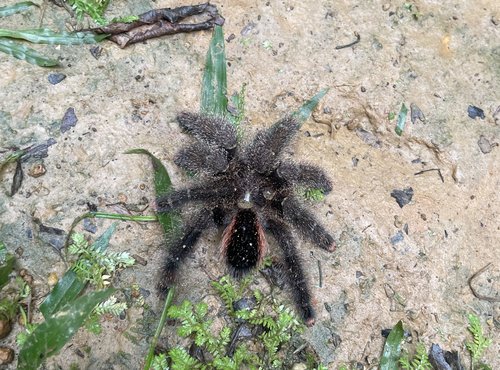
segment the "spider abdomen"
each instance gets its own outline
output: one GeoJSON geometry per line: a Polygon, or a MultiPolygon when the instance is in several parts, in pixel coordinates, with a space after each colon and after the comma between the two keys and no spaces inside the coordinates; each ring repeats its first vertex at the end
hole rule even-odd
{"type": "Polygon", "coordinates": [[[225,229],[222,240],[222,250],[226,257],[227,262],[234,277],[240,277],[245,274],[257,265],[263,257],[265,250],[265,241],[264,232],[256,213],[251,209],[241,209],[235,215],[229,225],[225,229]]]}

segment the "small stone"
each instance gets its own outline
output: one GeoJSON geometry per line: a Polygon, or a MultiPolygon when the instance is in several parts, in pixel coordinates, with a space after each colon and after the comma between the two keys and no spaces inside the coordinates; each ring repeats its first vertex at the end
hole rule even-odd
{"type": "Polygon", "coordinates": [[[292,370],[307,370],[307,365],[303,363],[297,363],[292,366],[292,370]]]}
{"type": "Polygon", "coordinates": [[[90,48],[90,52],[91,54],[96,60],[99,59],[102,53],[103,48],[99,46],[95,46],[90,48]]]}
{"type": "Polygon", "coordinates": [[[468,107],[468,116],[473,119],[477,118],[478,117],[484,120],[485,118],[484,110],[476,106],[470,105],[468,107]]]}
{"type": "Polygon", "coordinates": [[[414,194],[413,189],[410,187],[405,189],[401,190],[396,189],[391,192],[391,197],[395,198],[400,208],[403,208],[403,206],[411,202],[412,198],[414,194]]]}
{"type": "Polygon", "coordinates": [[[389,10],[391,5],[390,3],[386,3],[382,5],[382,10],[385,11],[389,10]]]}
{"type": "Polygon", "coordinates": [[[128,198],[124,193],[120,193],[119,192],[118,197],[119,202],[124,203],[126,203],[128,199],[128,198]]]}
{"type": "Polygon", "coordinates": [[[59,83],[64,80],[67,76],[65,74],[61,73],[52,73],[48,75],[48,81],[53,85],[55,85],[59,83]]]}
{"type": "Polygon", "coordinates": [[[12,328],[10,320],[5,319],[1,319],[3,320],[0,320],[0,339],[2,339],[4,338],[11,332],[12,328]]]}
{"type": "Polygon", "coordinates": [[[480,149],[483,154],[486,154],[491,152],[493,147],[498,145],[498,143],[491,144],[489,140],[485,137],[482,135],[481,135],[478,141],[478,145],[480,149]]]}
{"type": "Polygon", "coordinates": [[[58,281],[58,277],[56,273],[54,272],[52,272],[48,275],[47,280],[47,284],[51,287],[55,286],[56,285],[58,281]]]}
{"type": "Polygon", "coordinates": [[[399,231],[392,237],[391,237],[390,241],[393,245],[398,243],[404,240],[404,236],[403,232],[399,231]]]}
{"type": "Polygon", "coordinates": [[[36,163],[32,165],[28,171],[28,175],[32,177],[37,178],[45,174],[47,170],[43,163],[36,163]]]}
{"type": "Polygon", "coordinates": [[[61,133],[63,133],[69,130],[70,128],[75,126],[78,121],[78,119],[76,116],[75,111],[73,107],[69,107],[66,111],[63,117],[62,122],[60,128],[61,133]]]}
{"type": "Polygon", "coordinates": [[[90,219],[84,219],[83,222],[83,226],[84,230],[89,232],[93,234],[95,234],[97,230],[97,227],[96,222],[90,219]]]}
{"type": "Polygon", "coordinates": [[[6,365],[11,363],[14,359],[14,352],[11,348],[3,346],[1,347],[0,348],[0,365],[6,365]]]}

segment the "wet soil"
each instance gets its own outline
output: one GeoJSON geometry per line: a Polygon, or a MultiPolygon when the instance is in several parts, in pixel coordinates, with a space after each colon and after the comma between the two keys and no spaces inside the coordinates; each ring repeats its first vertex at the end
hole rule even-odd
{"type": "MultiPolygon", "coordinates": [[[[495,1],[423,2],[372,1],[360,3],[325,1],[227,1],[215,2],[226,19],[225,27],[229,93],[237,92],[246,83],[246,134],[271,124],[326,86],[331,89],[301,130],[292,157],[322,166],[334,182],[334,190],[323,201],[311,205],[338,241],[338,249],[330,254],[304,242],[300,247],[315,299],[318,324],[304,333],[324,363],[334,370],[342,363],[361,363],[368,369],[376,366],[384,340],[380,332],[402,319],[414,342],[439,343],[443,349],[465,351],[467,312],[479,315],[488,336],[496,339],[483,358],[494,368],[500,368],[500,289],[500,148],[494,144],[500,142],[500,9],[495,1]],[[407,122],[400,137],[395,132],[396,118],[402,104],[416,104],[425,115],[425,121],[407,122]],[[496,298],[496,303],[474,297],[466,281],[488,262],[493,265],[473,282],[479,293],[496,298]],[[412,187],[412,200],[401,208],[390,193],[412,187]],[[484,110],[485,119],[468,117],[470,104],[484,110]],[[356,40],[355,31],[360,35],[360,42],[348,48],[335,49],[356,40]],[[318,262],[321,266],[322,283],[320,288],[318,262]],[[481,135],[491,144],[488,152],[481,135]]],[[[49,290],[47,282],[50,273],[62,276],[66,267],[56,250],[61,243],[42,234],[36,221],[67,231],[73,220],[88,210],[88,203],[97,205],[100,211],[120,211],[115,204],[148,205],[154,200],[152,169],[146,157],[123,154],[128,148],[146,148],[165,162],[175,185],[190,180],[172,164],[173,155],[186,140],[174,120],[177,111],[198,109],[201,79],[210,31],[161,38],[121,49],[110,42],[102,42],[103,52],[97,60],[89,50],[91,46],[33,46],[60,59],[62,67],[50,71],[0,54],[0,149],[23,147],[53,138],[58,142],[50,147],[47,159],[25,163],[26,169],[43,164],[47,172],[38,178],[27,175],[17,195],[9,196],[15,165],[3,172],[0,184],[0,238],[35,278],[35,306],[49,290]],[[76,125],[61,133],[61,120],[69,107],[75,108],[76,125]],[[68,76],[55,86],[48,82],[48,75],[57,71],[68,76]]],[[[147,349],[147,325],[142,308],[132,308],[125,319],[107,318],[99,338],[80,331],[49,364],[49,368],[68,368],[72,362],[89,369],[140,368],[147,349]]],[[[147,266],[138,265],[121,273],[114,285],[125,287],[135,283],[150,293],[145,300],[157,314],[162,308],[154,289],[163,252],[161,228],[155,224],[119,223],[111,249],[131,252],[147,260],[147,266]]],[[[224,274],[217,247],[220,234],[208,232],[182,270],[183,277],[176,300],[205,298],[210,279],[224,274]]],[[[116,1],[111,4],[110,15],[137,14],[153,8],[182,5],[171,1],[116,1]]],[[[0,28],[37,28],[40,20],[40,10],[0,19],[0,28]]],[[[64,12],[49,3],[42,25],[63,29],[70,18],[64,12]]],[[[104,231],[111,221],[96,220],[97,235],[104,231]]],[[[173,344],[167,335],[164,345],[173,344]]]]}

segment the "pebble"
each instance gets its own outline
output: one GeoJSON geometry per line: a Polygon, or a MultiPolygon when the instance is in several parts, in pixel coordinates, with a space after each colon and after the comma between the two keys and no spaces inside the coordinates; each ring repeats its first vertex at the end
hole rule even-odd
{"type": "Polygon", "coordinates": [[[52,73],[48,75],[48,81],[53,85],[55,85],[59,83],[64,80],[67,76],[65,74],[61,73],[52,73]]]}
{"type": "Polygon", "coordinates": [[[28,175],[32,177],[37,178],[45,174],[47,170],[43,163],[36,163],[32,165],[28,171],[28,175]]]}
{"type": "Polygon", "coordinates": [[[70,128],[75,126],[78,120],[76,116],[75,111],[73,107],[69,107],[66,111],[63,117],[62,122],[60,128],[61,133],[63,133],[69,130],[70,128]]]}
{"type": "Polygon", "coordinates": [[[11,348],[3,346],[1,346],[0,349],[0,365],[6,365],[11,363],[14,359],[14,352],[11,348]]]}

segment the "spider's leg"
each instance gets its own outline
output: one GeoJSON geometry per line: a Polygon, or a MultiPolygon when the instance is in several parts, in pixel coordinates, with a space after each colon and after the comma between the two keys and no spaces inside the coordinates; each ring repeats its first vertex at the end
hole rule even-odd
{"type": "Polygon", "coordinates": [[[157,205],[157,212],[162,213],[170,212],[171,210],[178,209],[188,202],[195,201],[208,201],[231,198],[234,194],[234,188],[227,186],[222,186],[218,181],[200,186],[173,191],[163,196],[158,197],[156,201],[157,205]]]}
{"type": "Polygon", "coordinates": [[[184,259],[189,255],[199,238],[203,230],[207,228],[210,223],[210,218],[211,214],[209,210],[203,209],[196,217],[193,223],[185,227],[184,234],[182,237],[176,240],[170,245],[167,258],[164,263],[160,280],[157,286],[159,293],[163,295],[166,294],[169,288],[175,280],[176,273],[184,259]]]}
{"type": "Polygon", "coordinates": [[[281,178],[292,184],[302,186],[313,189],[318,189],[322,191],[326,194],[332,190],[332,185],[330,180],[321,168],[313,165],[295,163],[288,161],[282,161],[277,169],[277,175],[281,178]]]}
{"type": "Polygon", "coordinates": [[[259,173],[267,173],[274,169],[276,162],[284,148],[289,144],[294,135],[298,132],[300,125],[298,121],[292,117],[289,116],[276,123],[267,130],[265,130],[258,132],[253,141],[248,147],[246,151],[247,162],[259,173]]]}
{"type": "Polygon", "coordinates": [[[194,136],[199,140],[222,148],[229,149],[235,148],[237,143],[237,137],[236,128],[226,120],[222,118],[214,116],[201,115],[196,113],[182,112],[177,117],[180,127],[194,136]]]}
{"type": "Polygon", "coordinates": [[[226,170],[228,166],[228,154],[225,149],[205,143],[197,142],[179,151],[174,158],[174,163],[184,169],[195,173],[200,172],[204,172],[214,174],[222,172],[226,170]]]}
{"type": "Polygon", "coordinates": [[[319,222],[312,213],[300,205],[297,199],[288,196],[282,203],[282,210],[284,218],[297,228],[299,232],[313,243],[328,251],[334,251],[336,247],[336,244],[333,238],[319,222]]]}
{"type": "Polygon", "coordinates": [[[304,272],[302,266],[301,260],[296,248],[293,236],[288,226],[284,222],[268,217],[266,227],[272,235],[283,252],[285,266],[284,271],[287,277],[288,283],[290,284],[294,299],[297,306],[306,325],[311,326],[314,324],[314,311],[311,304],[311,297],[304,272]]]}

